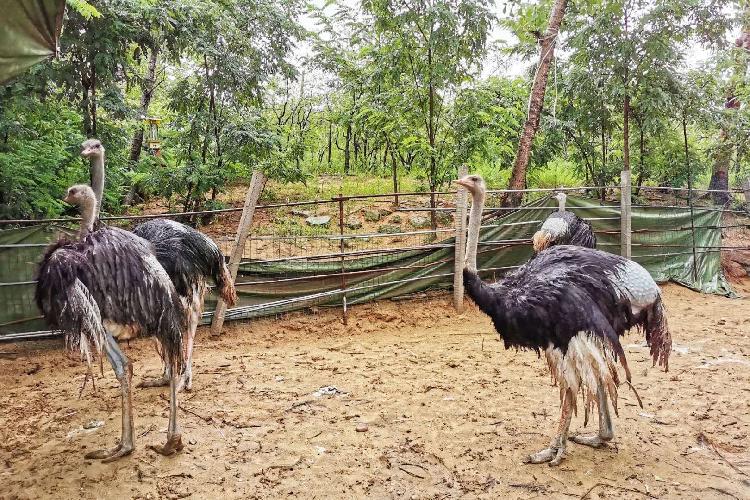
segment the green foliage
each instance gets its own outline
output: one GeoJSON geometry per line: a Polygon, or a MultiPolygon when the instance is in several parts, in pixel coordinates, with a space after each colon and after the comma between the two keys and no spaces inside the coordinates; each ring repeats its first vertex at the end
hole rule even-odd
{"type": "Polygon", "coordinates": [[[537,168],[529,174],[528,185],[531,188],[546,188],[569,187],[583,186],[583,179],[576,173],[576,164],[570,161],[562,159],[555,159],[542,168],[537,168]]]}
{"type": "Polygon", "coordinates": [[[80,143],[84,139],[80,132],[80,116],[64,102],[50,100],[43,102],[25,99],[16,99],[3,108],[0,117],[0,138],[5,138],[0,144],[0,196],[0,218],[33,218],[59,215],[64,208],[62,200],[68,187],[74,183],[86,181],[85,171],[78,156],[80,143]]]}
{"type": "Polygon", "coordinates": [[[88,20],[101,17],[101,13],[95,7],[85,0],[66,0],[67,5],[73,9],[84,18],[88,20]]]}

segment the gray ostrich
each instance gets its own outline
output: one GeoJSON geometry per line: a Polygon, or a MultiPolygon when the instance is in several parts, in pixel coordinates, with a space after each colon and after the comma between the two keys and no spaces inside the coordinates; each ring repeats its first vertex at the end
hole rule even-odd
{"type": "MultiPolygon", "coordinates": [[[[142,335],[156,335],[163,347],[161,354],[164,361],[177,374],[184,365],[182,342],[185,315],[179,298],[171,281],[151,250],[150,243],[124,230],[106,226],[95,229],[97,204],[93,191],[87,184],[70,187],[64,200],[80,208],[82,217],[79,238],[75,240],[61,239],[48,247],[38,269],[35,300],[44,317],[51,327],[64,332],[68,347],[79,350],[91,369],[92,356],[104,353],[112,366],[121,387],[122,397],[122,432],[120,442],[116,447],[87,453],[86,458],[112,461],[131,453],[134,448],[134,429],[131,394],[132,365],[119,348],[117,340],[126,340],[142,335]]],[[[170,455],[182,450],[181,436],[177,423],[177,376],[170,379],[170,410],[166,445],[150,447],[162,455],[170,455]]]]}
{"type": "Polygon", "coordinates": [[[666,369],[671,348],[671,339],[659,288],[645,269],[636,263],[615,255],[588,248],[569,245],[554,246],[538,254],[523,266],[494,284],[484,283],[477,272],[477,251],[485,191],[484,181],[477,175],[468,175],[456,182],[470,191],[473,200],[469,224],[465,267],[463,277],[467,293],[482,311],[490,317],[506,348],[529,349],[545,355],[552,376],[559,386],[562,411],[556,434],[547,448],[528,457],[527,462],[557,465],[563,460],[569,428],[579,390],[583,393],[586,413],[595,405],[599,415],[599,432],[594,436],[570,436],[573,442],[594,447],[602,446],[615,436],[607,403],[610,398],[616,413],[619,380],[617,361],[622,364],[629,384],[631,377],[624,351],[618,338],[633,327],[644,330],[654,364],[658,363],[666,369]]]}
{"type": "Polygon", "coordinates": [[[540,228],[533,236],[533,246],[535,252],[539,252],[554,245],[573,245],[591,248],[596,248],[596,237],[589,222],[582,219],[572,212],[565,210],[567,195],[563,192],[559,192],[554,197],[558,202],[558,210],[549,215],[540,228]]]}
{"type": "MultiPolygon", "coordinates": [[[[192,386],[192,358],[195,335],[201,317],[208,281],[212,280],[216,285],[219,296],[231,307],[236,301],[236,291],[223,254],[215,243],[201,232],[183,224],[167,219],[153,219],[134,227],[133,233],[151,242],[157,258],[170,277],[185,307],[187,326],[183,343],[185,349],[186,365],[178,385],[178,390],[184,388],[189,391],[192,386]]],[[[81,155],[89,159],[92,184],[98,202],[102,201],[105,175],[105,149],[98,139],[90,139],[82,143],[81,155]]],[[[170,377],[169,366],[165,365],[163,376],[159,379],[140,382],[139,387],[151,387],[168,385],[170,377]]]]}

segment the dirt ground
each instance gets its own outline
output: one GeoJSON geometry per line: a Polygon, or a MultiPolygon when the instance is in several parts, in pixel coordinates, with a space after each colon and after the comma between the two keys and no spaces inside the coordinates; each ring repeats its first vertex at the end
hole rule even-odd
{"type": "MultiPolygon", "coordinates": [[[[120,430],[120,399],[116,381],[107,365],[94,395],[89,385],[80,400],[77,395],[85,372],[83,365],[62,353],[58,341],[0,345],[0,498],[283,498],[537,498],[750,498],[750,283],[737,288],[746,298],[734,299],[701,295],[671,284],[664,288],[675,343],[668,374],[652,368],[642,338],[633,332],[624,342],[643,410],[627,387],[621,387],[614,445],[596,450],[570,443],[565,461],[558,468],[520,463],[525,454],[546,447],[558,417],[558,391],[551,386],[545,363],[532,352],[505,351],[488,320],[471,305],[462,316],[454,312],[446,294],[399,302],[388,301],[351,308],[348,327],[341,323],[338,309],[228,325],[224,336],[213,340],[204,329],[198,335],[193,392],[181,394],[180,421],[186,446],[181,454],[165,459],[145,447],[164,441],[167,412],[166,389],[134,389],[137,451],[112,465],[83,459],[84,452],[116,443],[120,430]]],[[[134,382],[160,373],[159,360],[149,339],[131,342],[125,351],[134,362],[134,382]]],[[[573,420],[572,433],[582,429],[583,415],[573,420]]]]}

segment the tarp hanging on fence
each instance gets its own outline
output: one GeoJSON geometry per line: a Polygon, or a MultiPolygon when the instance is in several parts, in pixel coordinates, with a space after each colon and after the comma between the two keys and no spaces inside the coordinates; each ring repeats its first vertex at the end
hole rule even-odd
{"type": "Polygon", "coordinates": [[[65,6],[65,0],[5,0],[0,3],[2,10],[0,17],[0,83],[5,82],[18,75],[33,65],[56,54],[65,6]]]}
{"type": "MultiPolygon", "coordinates": [[[[274,262],[254,261],[242,263],[237,279],[239,300],[236,307],[227,312],[227,319],[249,318],[290,311],[312,306],[341,305],[345,294],[348,305],[399,296],[430,289],[451,288],[454,265],[453,238],[436,242],[425,250],[402,251],[348,259],[343,264],[339,258],[316,262],[307,260],[274,262]]],[[[721,229],[721,211],[696,208],[692,227],[689,209],[651,207],[632,209],[633,259],[645,266],[658,282],[673,281],[705,293],[731,294],[731,289],[722,275],[720,261],[721,229]],[[694,255],[696,264],[694,277],[693,265],[694,255]]],[[[44,329],[33,301],[33,273],[45,244],[53,239],[58,231],[71,231],[54,225],[0,231],[0,335],[44,329]]],[[[542,199],[522,210],[484,222],[478,264],[485,279],[497,278],[510,268],[523,264],[532,255],[530,242],[498,243],[502,240],[529,239],[552,210],[548,199],[542,199]]],[[[568,207],[582,217],[590,219],[597,234],[599,249],[619,253],[619,207],[577,197],[568,197],[568,207]]],[[[212,311],[215,302],[211,296],[207,298],[206,311],[212,311]]]]}

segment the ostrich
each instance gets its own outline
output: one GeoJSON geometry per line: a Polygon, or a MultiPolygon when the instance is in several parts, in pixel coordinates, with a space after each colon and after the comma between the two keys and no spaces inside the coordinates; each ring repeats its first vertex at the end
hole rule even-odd
{"type": "MultiPolygon", "coordinates": [[[[167,219],[154,219],[138,225],[132,232],[152,243],[157,259],[170,277],[185,307],[187,319],[184,341],[186,364],[178,385],[178,390],[184,388],[189,391],[192,386],[192,354],[197,327],[201,317],[208,280],[213,280],[216,285],[219,296],[231,307],[236,301],[236,291],[223,254],[215,243],[201,232],[183,224],[167,219]]],[[[105,149],[98,139],[90,139],[82,143],[81,155],[89,159],[92,184],[97,200],[101,203],[103,192],[105,174],[104,159],[105,149]]],[[[168,385],[170,378],[169,366],[165,365],[162,378],[141,382],[139,387],[151,387],[168,385]]]]}
{"type": "MultiPolygon", "coordinates": [[[[80,207],[82,217],[79,238],[75,240],[62,239],[49,246],[39,266],[35,299],[47,323],[64,333],[69,348],[78,349],[90,368],[93,355],[100,355],[104,351],[120,383],[122,398],[122,433],[119,445],[112,449],[89,452],[85,457],[110,462],[131,453],[134,447],[131,389],[132,365],[119,348],[116,339],[125,340],[141,335],[156,335],[161,343],[163,361],[177,374],[183,366],[182,335],[185,317],[179,297],[167,274],[158,262],[147,241],[119,228],[101,227],[95,230],[97,203],[92,189],[86,185],[70,186],[64,201],[80,207]]],[[[181,435],[177,425],[177,376],[170,380],[170,411],[166,445],[150,447],[159,453],[170,456],[182,449],[181,435]]]]}
{"type": "Polygon", "coordinates": [[[626,330],[636,327],[644,331],[653,361],[667,369],[671,345],[671,339],[659,289],[646,270],[638,264],[618,256],[592,249],[568,245],[555,246],[540,253],[515,272],[492,285],[484,283],[477,274],[477,251],[485,189],[481,176],[469,175],[456,182],[470,191],[473,201],[470,217],[466,259],[463,277],[467,292],[482,312],[490,316],[498,333],[502,336],[505,346],[544,352],[553,379],[560,387],[561,415],[557,431],[548,448],[529,456],[527,462],[557,465],[562,461],[572,414],[577,408],[576,398],[579,390],[583,393],[586,415],[596,404],[599,416],[599,433],[591,436],[570,436],[573,442],[594,447],[602,446],[614,437],[608,402],[610,398],[616,414],[619,379],[616,362],[622,363],[629,384],[631,377],[624,351],[618,339],[626,330]]]}
{"type": "Polygon", "coordinates": [[[572,212],[564,210],[567,197],[565,193],[559,192],[553,197],[559,201],[559,209],[548,216],[540,229],[533,235],[533,248],[537,253],[551,246],[564,244],[580,246],[594,249],[596,245],[596,237],[589,222],[582,219],[572,212]]]}

